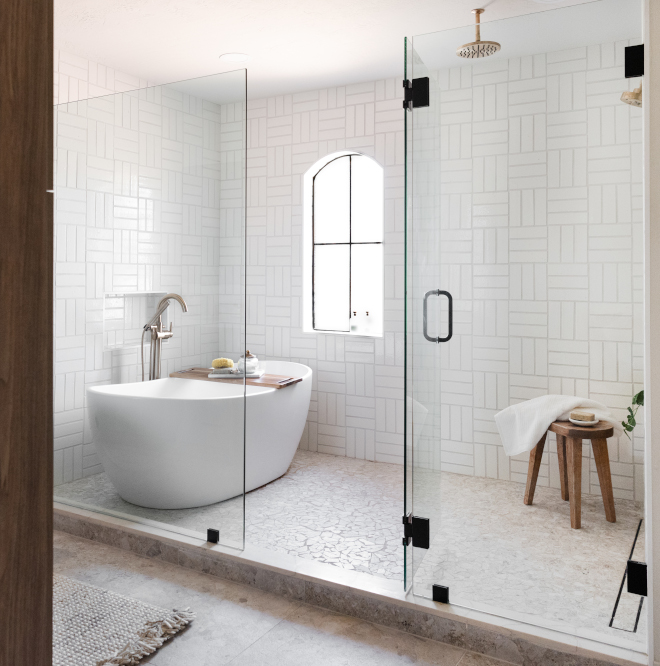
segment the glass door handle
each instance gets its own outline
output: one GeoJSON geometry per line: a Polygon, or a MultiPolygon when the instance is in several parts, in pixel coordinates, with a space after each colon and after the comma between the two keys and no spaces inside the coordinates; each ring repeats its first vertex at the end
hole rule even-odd
{"type": "Polygon", "coordinates": [[[423,333],[425,338],[430,342],[438,343],[442,342],[446,342],[450,340],[453,334],[453,300],[451,294],[447,291],[436,289],[438,290],[431,290],[425,293],[423,303],[423,333]],[[443,338],[439,337],[431,337],[428,335],[427,324],[427,301],[430,296],[439,296],[444,294],[448,300],[448,332],[447,336],[443,338]]]}

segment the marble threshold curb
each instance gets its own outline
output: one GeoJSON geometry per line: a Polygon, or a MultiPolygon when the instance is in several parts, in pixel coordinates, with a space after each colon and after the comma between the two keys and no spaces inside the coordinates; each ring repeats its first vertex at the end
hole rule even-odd
{"type": "Polygon", "coordinates": [[[282,596],[482,654],[513,664],[524,666],[599,666],[648,664],[648,657],[638,651],[639,647],[616,647],[599,641],[496,616],[489,613],[441,604],[403,592],[401,581],[393,581],[248,545],[240,551],[155,527],[55,502],[54,507],[54,529],[221,578],[248,585],[282,596]]]}

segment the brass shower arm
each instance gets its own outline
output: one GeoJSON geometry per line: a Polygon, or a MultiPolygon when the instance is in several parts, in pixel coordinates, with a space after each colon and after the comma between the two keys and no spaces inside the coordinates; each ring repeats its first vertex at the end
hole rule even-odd
{"type": "Polygon", "coordinates": [[[475,14],[476,21],[475,28],[475,33],[476,37],[475,41],[481,41],[480,28],[480,16],[484,11],[484,9],[475,9],[471,12],[475,14]]]}

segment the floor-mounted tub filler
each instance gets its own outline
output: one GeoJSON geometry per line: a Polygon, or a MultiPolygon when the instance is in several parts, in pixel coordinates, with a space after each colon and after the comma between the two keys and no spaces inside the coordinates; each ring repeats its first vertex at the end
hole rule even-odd
{"type": "Polygon", "coordinates": [[[279,389],[176,378],[165,378],[152,381],[92,387],[87,392],[93,436],[105,471],[122,498],[139,506],[163,509],[181,509],[212,504],[242,494],[245,468],[245,491],[253,490],[283,475],[290,466],[304,429],[311,397],[312,370],[304,365],[290,362],[266,361],[261,364],[267,373],[303,378],[301,382],[279,389]],[[243,438],[245,424],[245,447],[243,438]]]}

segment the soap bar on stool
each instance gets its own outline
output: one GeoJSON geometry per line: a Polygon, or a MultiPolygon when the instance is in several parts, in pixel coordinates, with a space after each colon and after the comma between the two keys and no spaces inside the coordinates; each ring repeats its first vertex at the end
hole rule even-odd
{"type": "Polygon", "coordinates": [[[595,414],[593,413],[581,410],[573,410],[570,414],[570,418],[577,421],[584,421],[589,422],[595,420],[595,414]]]}

